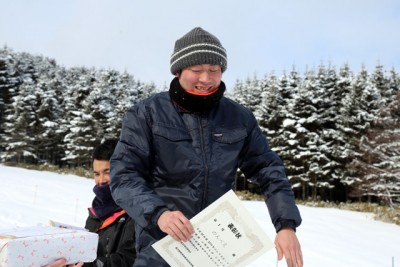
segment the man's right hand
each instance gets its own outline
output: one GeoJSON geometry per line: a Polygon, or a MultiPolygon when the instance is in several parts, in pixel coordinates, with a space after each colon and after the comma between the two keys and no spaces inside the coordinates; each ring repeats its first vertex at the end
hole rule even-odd
{"type": "Polygon", "coordinates": [[[157,222],[160,229],[167,234],[177,241],[181,242],[185,242],[191,239],[194,232],[193,226],[188,219],[184,216],[182,212],[178,211],[166,211],[161,214],[157,222]]]}
{"type": "Polygon", "coordinates": [[[79,267],[83,266],[83,263],[79,262],[75,264],[71,264],[67,266],[66,264],[67,260],[65,259],[60,259],[48,265],[44,266],[45,267],[71,267],[76,266],[74,267],[79,267]]]}

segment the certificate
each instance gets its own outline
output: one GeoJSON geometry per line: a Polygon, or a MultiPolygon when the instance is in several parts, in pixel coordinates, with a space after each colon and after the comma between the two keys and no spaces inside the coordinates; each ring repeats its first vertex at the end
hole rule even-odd
{"type": "Polygon", "coordinates": [[[231,190],[217,200],[190,220],[195,230],[192,239],[186,242],[178,242],[171,237],[167,236],[153,244],[153,248],[160,254],[167,263],[173,267],[201,267],[205,266],[226,267],[236,267],[245,266],[269,250],[274,247],[273,243],[250,214],[241,201],[232,190],[231,190]]]}

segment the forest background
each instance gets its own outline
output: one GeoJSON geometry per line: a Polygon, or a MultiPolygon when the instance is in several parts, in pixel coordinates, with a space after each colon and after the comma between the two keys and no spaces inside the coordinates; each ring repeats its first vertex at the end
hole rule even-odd
{"type": "MultiPolygon", "coordinates": [[[[233,89],[226,95],[252,110],[271,146],[285,162],[287,173],[297,199],[305,200],[310,199],[336,202],[365,201],[392,207],[400,207],[400,80],[399,73],[393,68],[387,69],[379,63],[371,73],[364,66],[355,74],[346,63],[339,67],[321,65],[298,74],[295,66],[290,70],[278,74],[273,72],[266,74],[262,78],[250,77],[244,81],[237,80],[233,89]]],[[[29,164],[40,166],[56,166],[60,168],[77,168],[90,169],[90,154],[94,147],[107,138],[118,138],[124,112],[138,101],[166,88],[157,88],[153,83],[143,83],[127,72],[121,73],[112,69],[99,69],[82,67],[66,68],[57,64],[54,59],[22,52],[17,53],[5,46],[0,51],[0,162],[8,165],[29,164]]],[[[251,183],[238,171],[235,189],[259,193],[257,186],[251,183]]]]}

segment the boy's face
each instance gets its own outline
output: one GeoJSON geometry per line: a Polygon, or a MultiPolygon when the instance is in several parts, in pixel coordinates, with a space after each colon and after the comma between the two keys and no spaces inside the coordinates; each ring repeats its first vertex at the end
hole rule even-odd
{"type": "Polygon", "coordinates": [[[181,73],[177,73],[176,76],[179,80],[181,87],[190,93],[200,95],[207,95],[215,91],[219,86],[221,82],[222,74],[221,66],[219,65],[201,64],[203,65],[196,65],[183,69],[181,73]]]}
{"type": "Polygon", "coordinates": [[[96,185],[102,185],[109,184],[110,182],[110,162],[107,160],[94,160],[93,163],[93,172],[96,185]]]}

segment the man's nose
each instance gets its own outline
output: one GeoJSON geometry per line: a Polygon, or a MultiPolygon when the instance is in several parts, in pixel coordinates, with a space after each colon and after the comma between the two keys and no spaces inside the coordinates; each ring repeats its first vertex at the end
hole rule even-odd
{"type": "Polygon", "coordinates": [[[102,185],[107,184],[108,182],[107,175],[103,174],[100,174],[99,180],[99,184],[102,185]]]}
{"type": "Polygon", "coordinates": [[[210,75],[207,71],[204,71],[200,74],[199,81],[203,83],[208,83],[210,80],[210,75]]]}

